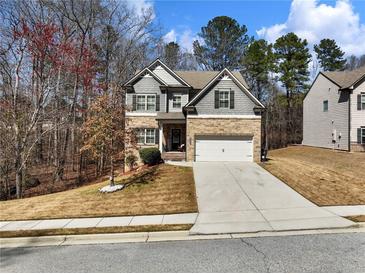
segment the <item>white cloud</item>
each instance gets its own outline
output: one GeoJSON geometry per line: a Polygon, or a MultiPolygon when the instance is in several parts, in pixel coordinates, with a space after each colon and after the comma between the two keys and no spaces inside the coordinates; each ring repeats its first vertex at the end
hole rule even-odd
{"type": "Polygon", "coordinates": [[[166,43],[172,42],[176,42],[176,33],[174,29],[172,29],[172,30],[168,32],[168,33],[163,36],[163,41],[166,43]]]}
{"type": "Polygon", "coordinates": [[[180,46],[183,49],[189,52],[193,52],[193,42],[194,40],[198,40],[198,36],[192,32],[191,28],[187,28],[180,32],[179,32],[174,29],[170,30],[168,33],[163,36],[163,39],[165,43],[172,42],[177,42],[180,46]]]}
{"type": "Polygon", "coordinates": [[[357,55],[365,54],[365,25],[360,23],[360,17],[354,10],[351,4],[348,0],[337,0],[335,5],[320,4],[317,0],[293,0],[291,6],[288,18],[285,23],[281,23],[268,27],[264,27],[257,31],[258,36],[266,39],[271,42],[275,42],[276,39],[282,35],[289,32],[294,32],[300,37],[306,39],[311,47],[322,39],[325,38],[335,39],[339,46],[345,51],[347,56],[352,54],[357,55]]]}
{"type": "Polygon", "coordinates": [[[151,10],[152,10],[153,14],[153,18],[155,17],[154,8],[153,2],[150,0],[126,0],[127,4],[136,11],[136,15],[140,16],[144,15],[146,11],[151,10]]]}

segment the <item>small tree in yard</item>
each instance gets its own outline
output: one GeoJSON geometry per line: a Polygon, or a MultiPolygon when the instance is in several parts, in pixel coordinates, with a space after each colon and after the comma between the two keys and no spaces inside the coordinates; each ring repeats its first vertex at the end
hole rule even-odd
{"type": "Polygon", "coordinates": [[[90,106],[87,119],[83,125],[82,129],[84,140],[84,145],[81,149],[81,151],[88,151],[95,157],[99,157],[104,154],[109,158],[111,167],[110,172],[110,186],[114,186],[114,167],[116,159],[124,159],[126,144],[131,142],[133,133],[125,128],[125,110],[123,104],[122,91],[115,85],[110,85],[111,93],[112,94],[106,93],[96,98],[94,102],[90,106]]]}

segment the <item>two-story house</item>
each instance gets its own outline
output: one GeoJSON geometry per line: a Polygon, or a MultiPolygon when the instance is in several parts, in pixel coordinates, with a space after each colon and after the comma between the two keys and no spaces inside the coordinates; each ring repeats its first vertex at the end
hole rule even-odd
{"type": "Polygon", "coordinates": [[[265,108],[251,93],[241,74],[224,69],[220,71],[175,71],[171,69],[161,61],[157,59],[139,72],[123,85],[126,91],[126,103],[129,110],[126,114],[127,118],[127,127],[135,129],[137,137],[138,148],[153,146],[158,147],[164,159],[173,160],[200,161],[260,161],[261,139],[261,111],[265,108]]]}
{"type": "Polygon", "coordinates": [[[303,144],[305,145],[328,148],[351,151],[365,151],[365,66],[353,71],[346,71],[324,72],[319,73],[305,97],[303,104],[303,144]]]}

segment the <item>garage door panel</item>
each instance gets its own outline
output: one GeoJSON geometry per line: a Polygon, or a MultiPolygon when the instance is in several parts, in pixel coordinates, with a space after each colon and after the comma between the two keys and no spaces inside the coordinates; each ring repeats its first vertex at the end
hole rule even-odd
{"type": "Polygon", "coordinates": [[[231,136],[224,137],[211,136],[207,137],[201,137],[196,140],[196,161],[253,161],[253,145],[252,138],[231,136]]]}

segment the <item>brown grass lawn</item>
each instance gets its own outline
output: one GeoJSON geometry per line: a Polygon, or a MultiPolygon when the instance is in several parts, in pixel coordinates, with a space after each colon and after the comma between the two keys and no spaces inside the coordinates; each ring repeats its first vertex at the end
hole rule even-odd
{"type": "Polygon", "coordinates": [[[269,162],[261,164],[263,167],[308,199],[320,206],[339,205],[352,205],[365,204],[365,153],[351,153],[318,148],[299,146],[293,146],[287,148],[275,150],[269,152],[269,162]]]}
{"type": "Polygon", "coordinates": [[[183,213],[190,212],[197,212],[197,205],[192,168],[167,165],[163,164],[143,171],[134,175],[124,178],[116,178],[120,181],[128,184],[126,188],[121,191],[107,194],[102,194],[97,190],[106,185],[108,182],[98,183],[62,192],[18,200],[0,201],[0,220],[19,220],[38,219],[113,216],[142,215],[183,213]]]}
{"type": "Polygon", "coordinates": [[[143,232],[167,231],[190,230],[193,225],[191,224],[166,224],[162,225],[148,225],[128,226],[110,227],[76,228],[49,229],[41,230],[29,230],[7,231],[0,231],[0,238],[19,237],[37,237],[44,236],[67,235],[94,234],[117,233],[143,232]]]}

